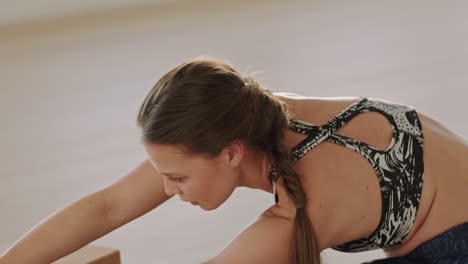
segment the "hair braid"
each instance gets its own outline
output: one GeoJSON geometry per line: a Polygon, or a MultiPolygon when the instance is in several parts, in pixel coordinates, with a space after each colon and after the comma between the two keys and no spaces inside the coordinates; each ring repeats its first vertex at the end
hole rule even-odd
{"type": "Polygon", "coordinates": [[[308,216],[306,210],[307,199],[299,179],[299,175],[294,170],[290,152],[285,142],[285,131],[289,125],[289,114],[286,104],[275,98],[279,118],[274,123],[272,129],[273,155],[276,161],[276,167],[279,176],[283,177],[286,190],[296,206],[296,212],[293,236],[293,261],[297,264],[320,264],[320,256],[314,233],[308,216]]]}

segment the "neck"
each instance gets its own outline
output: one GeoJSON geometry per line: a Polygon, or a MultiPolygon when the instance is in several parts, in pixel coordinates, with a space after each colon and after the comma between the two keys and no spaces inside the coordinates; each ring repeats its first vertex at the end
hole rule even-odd
{"type": "Polygon", "coordinates": [[[269,154],[262,152],[246,151],[243,160],[239,165],[240,173],[240,180],[239,187],[245,187],[263,190],[267,192],[273,192],[272,184],[269,179],[269,171],[273,163],[273,160],[269,154]]]}

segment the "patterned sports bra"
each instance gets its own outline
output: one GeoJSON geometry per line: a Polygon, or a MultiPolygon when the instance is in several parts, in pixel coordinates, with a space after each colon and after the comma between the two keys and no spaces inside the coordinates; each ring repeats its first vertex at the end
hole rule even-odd
{"type": "MultiPolygon", "coordinates": [[[[362,97],[361,99],[349,106],[322,126],[318,126],[299,120],[291,119],[289,129],[307,135],[305,139],[292,149],[292,159],[294,163],[316,146],[325,140],[351,149],[359,153],[371,163],[377,175],[382,197],[382,211],[380,221],[375,231],[367,237],[352,241],[333,247],[333,249],[345,252],[356,252],[382,248],[389,248],[400,244],[409,233],[415,221],[420,201],[423,181],[423,137],[421,123],[413,107],[381,100],[362,97]],[[388,147],[381,149],[339,134],[335,132],[356,115],[370,111],[382,113],[389,121],[393,129],[393,136],[388,147]]],[[[276,168],[271,167],[270,174],[270,179],[276,179],[276,168]]],[[[275,184],[273,180],[273,187],[276,203],[278,200],[275,184]]]]}

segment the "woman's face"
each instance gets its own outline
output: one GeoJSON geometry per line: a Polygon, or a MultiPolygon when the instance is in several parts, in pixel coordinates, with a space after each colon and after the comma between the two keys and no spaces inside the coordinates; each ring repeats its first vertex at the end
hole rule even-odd
{"type": "Polygon", "coordinates": [[[236,162],[235,157],[224,151],[214,158],[210,158],[200,155],[189,154],[185,152],[173,145],[152,144],[144,146],[150,160],[157,171],[161,174],[164,179],[164,185],[166,194],[170,196],[178,194],[181,200],[187,202],[195,203],[205,210],[212,210],[217,208],[227,200],[238,184],[238,172],[233,165],[233,161],[236,162]]]}

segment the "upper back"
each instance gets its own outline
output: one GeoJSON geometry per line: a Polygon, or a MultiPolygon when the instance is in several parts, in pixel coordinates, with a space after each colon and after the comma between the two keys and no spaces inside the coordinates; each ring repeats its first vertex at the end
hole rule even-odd
{"type": "MultiPolygon", "coordinates": [[[[367,236],[376,229],[381,219],[382,202],[379,182],[375,171],[371,164],[361,155],[350,149],[329,142],[323,141],[299,160],[294,166],[300,178],[309,201],[307,209],[313,225],[321,244],[325,248],[367,236]],[[359,226],[359,228],[348,228],[351,226],[359,226]]],[[[404,242],[407,242],[422,225],[431,208],[436,188],[436,173],[450,166],[460,168],[461,162],[448,164],[436,160],[435,153],[441,149],[452,149],[452,155],[458,155],[463,151],[468,155],[468,148],[447,129],[422,114],[418,112],[425,135],[424,154],[425,171],[423,191],[418,214],[414,226],[404,242]],[[436,142],[445,142],[444,146],[436,142]]],[[[274,94],[288,105],[293,118],[301,120],[320,126],[324,124],[350,105],[359,100],[359,98],[314,98],[288,94],[274,94]]],[[[388,118],[377,112],[366,112],[357,115],[336,131],[340,134],[378,148],[384,149],[392,142],[393,130],[388,118]]],[[[307,137],[289,129],[286,133],[287,144],[291,149],[307,137]]]]}
{"type": "MultiPolygon", "coordinates": [[[[344,243],[367,235],[374,231],[380,220],[381,203],[378,179],[372,167],[362,156],[347,148],[329,142],[323,141],[295,163],[295,170],[301,178],[302,185],[308,199],[307,211],[310,218],[320,244],[325,248],[329,247],[338,242],[344,243]],[[360,223],[359,225],[367,228],[354,228],[343,234],[343,222],[352,223],[360,223]],[[340,237],[339,242],[335,237],[340,237]]],[[[291,96],[291,94],[274,94],[286,103],[293,118],[319,126],[324,124],[354,102],[360,98],[322,98],[291,96]]],[[[335,132],[380,148],[385,148],[390,143],[393,132],[388,120],[384,116],[371,112],[356,116],[335,132]]],[[[286,143],[291,150],[308,136],[289,130],[286,133],[286,143]]],[[[290,198],[283,196],[279,200],[287,200],[290,198]]]]}

